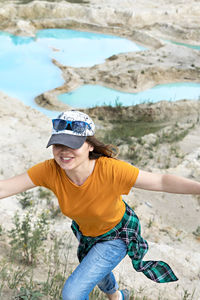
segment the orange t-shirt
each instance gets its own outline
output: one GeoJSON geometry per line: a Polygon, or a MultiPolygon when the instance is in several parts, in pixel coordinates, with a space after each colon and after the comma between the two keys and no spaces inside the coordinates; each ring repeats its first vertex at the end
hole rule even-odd
{"type": "Polygon", "coordinates": [[[56,163],[54,159],[47,160],[34,166],[28,170],[28,174],[34,184],[38,186],[43,186],[53,191],[56,196],[57,196],[62,213],[75,221],[79,226],[79,228],[83,235],[95,237],[107,232],[117,225],[123,217],[125,210],[125,206],[121,195],[128,194],[131,188],[134,184],[137,178],[139,171],[139,169],[126,162],[112,158],[101,157],[96,160],[93,172],[81,186],[74,184],[68,177],[63,169],[56,163]]]}

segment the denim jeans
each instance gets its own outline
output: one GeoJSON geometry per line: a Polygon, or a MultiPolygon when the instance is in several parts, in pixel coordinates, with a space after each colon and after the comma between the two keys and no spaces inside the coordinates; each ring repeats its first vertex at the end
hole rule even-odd
{"type": "Polygon", "coordinates": [[[117,240],[113,240],[95,244],[74,271],[65,282],[62,293],[63,300],[89,300],[89,294],[93,289],[97,285],[105,293],[109,294],[113,294],[118,289],[118,285],[112,272],[112,271],[119,263],[125,256],[127,252],[127,246],[122,240],[118,239],[117,240]]]}

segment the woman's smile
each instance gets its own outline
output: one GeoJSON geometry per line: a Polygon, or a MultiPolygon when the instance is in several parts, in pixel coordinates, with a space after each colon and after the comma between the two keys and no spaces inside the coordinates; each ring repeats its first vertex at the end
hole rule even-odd
{"type": "Polygon", "coordinates": [[[60,165],[63,169],[64,168],[68,165],[72,163],[77,157],[76,155],[69,153],[71,154],[60,153],[62,154],[56,155],[55,153],[54,157],[59,164],[59,160],[60,161],[60,165]]]}
{"type": "Polygon", "coordinates": [[[60,158],[62,162],[69,162],[74,158],[72,157],[63,157],[61,156],[60,158]]]}

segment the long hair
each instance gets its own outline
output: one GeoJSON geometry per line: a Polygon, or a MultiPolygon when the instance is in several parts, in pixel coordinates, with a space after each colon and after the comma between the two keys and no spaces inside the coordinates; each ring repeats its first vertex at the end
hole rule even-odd
{"type": "Polygon", "coordinates": [[[102,156],[106,157],[115,158],[117,157],[118,153],[118,149],[116,146],[109,144],[105,144],[99,140],[94,136],[89,136],[86,138],[86,142],[87,142],[92,146],[94,147],[93,152],[92,150],[89,154],[89,159],[96,159],[102,156]]]}

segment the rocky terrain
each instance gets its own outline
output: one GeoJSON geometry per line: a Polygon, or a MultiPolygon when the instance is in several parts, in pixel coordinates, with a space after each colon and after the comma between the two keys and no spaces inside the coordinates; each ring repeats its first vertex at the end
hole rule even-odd
{"type": "MultiPolygon", "coordinates": [[[[162,259],[170,264],[179,278],[177,283],[158,285],[151,282],[142,275],[133,271],[129,259],[125,259],[114,271],[122,284],[134,290],[135,295],[141,298],[145,296],[149,299],[199,299],[199,292],[200,249],[198,229],[200,204],[198,196],[178,195],[133,190],[125,199],[135,210],[141,220],[143,236],[149,241],[150,249],[145,258],[162,259]],[[193,298],[184,298],[185,295],[193,295],[193,298]]],[[[136,138],[132,137],[132,144],[119,146],[121,153],[121,157],[147,170],[157,172],[167,172],[177,174],[198,180],[200,180],[200,149],[199,132],[200,126],[198,118],[199,102],[187,101],[173,103],[161,103],[137,106],[135,114],[140,118],[148,114],[150,108],[153,115],[162,121],[168,117],[169,124],[154,134],[145,135],[139,143],[136,138]],[[170,142],[161,140],[161,135],[165,132],[170,136],[175,133],[175,116],[182,120],[176,127],[176,132],[179,133],[188,128],[187,134],[182,140],[170,142]],[[134,150],[142,153],[142,160],[134,161],[134,158],[126,158],[130,147],[138,147],[134,150]],[[158,112],[163,109],[163,120],[158,112]],[[170,114],[173,110],[174,116],[170,120],[170,114]],[[156,138],[159,142],[155,143],[156,138]]],[[[1,173],[0,178],[6,178],[27,170],[30,166],[51,156],[51,150],[45,148],[50,132],[50,120],[45,116],[22,104],[18,100],[9,98],[1,93],[0,109],[1,113],[0,122],[2,130],[0,138],[1,144],[1,173]]],[[[17,210],[24,214],[15,196],[1,200],[0,210],[1,214],[1,226],[7,230],[12,227],[13,215],[17,210]]],[[[70,220],[59,216],[51,227],[53,232],[60,236],[65,232],[70,232],[70,220]]],[[[97,108],[89,111],[95,120],[102,136],[102,122],[99,118],[103,109],[97,108]]],[[[103,111],[106,119],[105,132],[111,127],[110,120],[116,112],[103,111]]],[[[1,258],[6,257],[8,250],[4,240],[0,242],[1,258]]],[[[131,108],[127,109],[124,108],[120,115],[126,114],[131,115],[131,108]]],[[[76,258],[71,254],[71,264],[77,264],[76,258]]],[[[76,241],[72,238],[72,243],[76,246],[76,241]]],[[[40,270],[40,279],[42,274],[40,270]]]]}
{"type": "MultiPolygon", "coordinates": [[[[166,40],[199,45],[200,23],[200,2],[192,0],[188,4],[183,1],[122,1],[91,1],[4,1],[0,0],[0,29],[16,34],[33,36],[38,29],[47,28],[72,28],[112,34],[126,37],[148,47],[149,51],[116,55],[107,59],[105,63],[88,68],[74,68],[54,62],[62,71],[65,82],[63,86],[39,96],[36,100],[41,105],[54,110],[61,110],[67,107],[57,101],[56,95],[73,89],[85,83],[99,84],[125,91],[140,91],[160,83],[176,82],[181,81],[200,82],[200,51],[167,42],[166,40]]],[[[115,273],[122,284],[134,290],[136,299],[200,300],[200,235],[199,230],[200,200],[199,196],[179,195],[149,192],[134,189],[125,199],[135,210],[141,221],[143,236],[149,241],[150,249],[145,259],[160,259],[169,263],[179,278],[179,282],[168,284],[155,284],[133,270],[128,257],[116,268],[115,273]]],[[[184,100],[173,103],[165,102],[138,105],[134,107],[96,108],[86,110],[95,120],[101,139],[115,126],[113,120],[131,121],[139,126],[141,122],[156,123],[157,129],[140,137],[131,136],[126,142],[121,136],[115,140],[120,150],[120,157],[148,171],[173,173],[200,180],[200,143],[199,139],[200,125],[199,120],[200,102],[184,100]]],[[[41,113],[23,105],[19,99],[13,99],[0,92],[0,123],[1,127],[0,178],[7,178],[27,170],[30,166],[51,156],[51,150],[45,148],[50,134],[51,121],[41,113]]],[[[8,230],[12,225],[12,218],[16,210],[20,210],[19,204],[15,196],[0,201],[1,225],[8,230]]],[[[70,220],[61,217],[56,219],[52,228],[60,237],[65,230],[69,232],[70,220]]],[[[7,240],[0,241],[0,255],[2,260],[7,256],[7,240]]],[[[71,264],[78,263],[72,254],[71,264]]],[[[44,276],[40,269],[40,277],[44,276]]]]}
{"type": "Polygon", "coordinates": [[[39,96],[36,100],[40,105],[59,110],[66,106],[60,104],[57,100],[56,95],[60,93],[67,92],[85,83],[96,84],[101,84],[105,86],[125,91],[135,92],[140,91],[160,83],[167,83],[180,81],[199,82],[200,66],[200,56],[199,51],[170,43],[168,41],[187,43],[193,45],[198,45],[199,41],[199,20],[200,10],[198,1],[192,1],[186,6],[183,1],[172,2],[168,1],[149,2],[143,1],[138,3],[134,1],[112,1],[99,2],[98,0],[94,1],[26,1],[20,0],[7,3],[6,1],[0,1],[0,29],[14,34],[23,35],[34,36],[38,29],[47,28],[70,28],[89,31],[113,34],[126,37],[147,47],[150,50],[141,52],[116,55],[106,60],[104,64],[95,66],[91,68],[71,68],[67,66],[63,66],[55,61],[53,62],[63,70],[63,76],[66,81],[63,86],[43,95],[39,96]]]}
{"type": "Polygon", "coordinates": [[[64,66],[54,60],[54,62],[62,71],[62,75],[65,80],[64,85],[53,90],[44,93],[36,98],[36,102],[40,105],[50,109],[58,110],[66,108],[67,106],[57,100],[57,95],[63,93],[68,92],[84,84],[99,84],[110,88],[114,88],[118,90],[129,92],[138,92],[152,87],[158,84],[177,82],[200,82],[200,51],[190,49],[190,48],[179,46],[172,44],[166,44],[158,49],[151,50],[134,53],[121,54],[112,56],[105,61],[105,63],[88,68],[73,68],[68,66],[64,66]]]}

